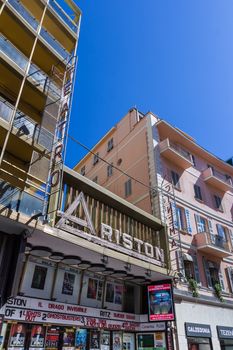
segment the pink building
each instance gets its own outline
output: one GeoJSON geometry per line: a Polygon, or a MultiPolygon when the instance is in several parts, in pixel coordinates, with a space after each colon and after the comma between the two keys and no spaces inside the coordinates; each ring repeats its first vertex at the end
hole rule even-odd
{"type": "Polygon", "coordinates": [[[194,349],[225,349],[227,345],[233,344],[233,208],[233,166],[221,160],[200,146],[190,136],[149,112],[145,115],[135,109],[131,109],[124,118],[111,129],[91,150],[95,155],[89,153],[75,166],[75,170],[129,201],[140,208],[161,218],[167,225],[167,232],[170,244],[171,273],[175,278],[175,293],[177,322],[175,330],[176,336],[176,347],[180,349],[194,349]],[[224,337],[223,329],[228,329],[232,334],[232,339],[224,337]],[[192,331],[206,328],[206,331],[198,336],[198,331],[192,331]]]}

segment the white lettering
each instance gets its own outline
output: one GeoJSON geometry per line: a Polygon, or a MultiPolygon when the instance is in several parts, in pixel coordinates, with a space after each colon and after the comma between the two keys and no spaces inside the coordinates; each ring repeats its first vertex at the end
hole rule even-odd
{"type": "Polygon", "coordinates": [[[134,249],[133,248],[132,236],[131,236],[128,234],[124,233],[122,234],[123,246],[126,248],[130,250],[134,249]]]}
{"type": "Polygon", "coordinates": [[[134,239],[135,244],[136,242],[137,248],[138,253],[141,253],[141,246],[143,245],[143,241],[139,239],[135,238],[134,239]]]}
{"type": "Polygon", "coordinates": [[[101,238],[104,239],[105,239],[105,236],[107,236],[107,237],[110,242],[112,242],[112,227],[103,223],[101,223],[101,238]]]}
{"type": "Polygon", "coordinates": [[[153,258],[154,256],[154,250],[152,245],[148,243],[144,243],[145,249],[145,254],[150,257],[153,258]]]}

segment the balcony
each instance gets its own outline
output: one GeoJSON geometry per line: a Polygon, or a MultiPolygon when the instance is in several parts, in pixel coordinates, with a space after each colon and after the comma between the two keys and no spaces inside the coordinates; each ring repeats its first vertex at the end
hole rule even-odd
{"type": "MultiPolygon", "coordinates": [[[[53,98],[53,99],[58,100],[61,95],[61,91],[59,87],[39,68],[35,64],[31,64],[29,69],[29,73],[27,79],[43,93],[47,94],[53,98]]],[[[4,37],[5,36],[0,35],[0,54],[6,57],[6,59],[11,61],[12,66],[15,66],[16,68],[20,68],[21,73],[25,73],[27,66],[28,62],[28,58],[21,53],[11,42],[4,37]]]]}
{"type": "MultiPolygon", "coordinates": [[[[51,151],[53,142],[53,134],[47,130],[43,128],[25,114],[19,110],[17,110],[14,120],[13,124],[13,128],[12,132],[17,136],[22,138],[25,141],[31,144],[37,143],[38,144],[49,151],[51,151]]],[[[10,123],[14,108],[11,104],[4,100],[5,99],[0,98],[0,116],[5,122],[10,123]]]]}
{"type": "MultiPolygon", "coordinates": [[[[49,4],[51,9],[54,10],[59,17],[65,24],[66,25],[76,34],[78,30],[78,26],[69,16],[58,3],[54,0],[49,0],[49,4]]],[[[66,6],[67,8],[67,4],[65,4],[66,6]]]]}
{"type": "Polygon", "coordinates": [[[188,151],[187,151],[180,146],[171,142],[168,138],[160,142],[160,152],[163,156],[177,165],[183,169],[190,168],[193,164],[191,157],[191,156],[188,151]]]}
{"type": "MultiPolygon", "coordinates": [[[[21,3],[16,0],[9,0],[9,3],[14,10],[19,14],[21,18],[26,21],[26,22],[32,29],[36,31],[38,27],[39,23],[38,22],[33,16],[21,3]]],[[[46,30],[43,28],[41,28],[40,33],[41,38],[44,39],[47,44],[54,49],[57,54],[59,54],[62,60],[66,60],[68,61],[69,56],[70,58],[70,53],[63,48],[61,44],[46,30]]]]}
{"type": "Polygon", "coordinates": [[[202,172],[203,178],[205,182],[206,183],[220,190],[225,192],[233,189],[233,186],[231,178],[217,171],[211,167],[209,167],[202,172]]]}
{"type": "Polygon", "coordinates": [[[198,250],[204,253],[213,255],[222,258],[228,257],[228,256],[232,255],[231,249],[229,243],[226,241],[220,236],[206,232],[200,232],[202,233],[198,233],[195,235],[195,239],[196,245],[198,250]]]}
{"type": "Polygon", "coordinates": [[[36,191],[34,196],[17,188],[13,186],[9,183],[1,179],[0,180],[0,187],[2,191],[0,198],[0,207],[8,208],[11,210],[30,216],[37,214],[42,212],[43,204],[43,195],[37,194],[36,191]]]}

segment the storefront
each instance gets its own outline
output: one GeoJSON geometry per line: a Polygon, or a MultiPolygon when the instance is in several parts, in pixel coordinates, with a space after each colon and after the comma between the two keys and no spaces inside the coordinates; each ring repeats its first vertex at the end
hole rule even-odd
{"type": "Polygon", "coordinates": [[[147,315],[139,315],[88,307],[83,307],[69,304],[57,303],[39,299],[18,297],[9,299],[8,303],[5,308],[5,315],[1,335],[1,344],[0,349],[13,350],[108,350],[136,350],[154,349],[167,350],[166,337],[166,322],[148,323],[147,315]]]}
{"type": "Polygon", "coordinates": [[[217,326],[217,331],[221,348],[221,350],[233,350],[233,327],[217,326]]]}
{"type": "Polygon", "coordinates": [[[189,350],[213,350],[211,338],[212,337],[210,325],[201,324],[193,323],[185,323],[185,330],[187,339],[188,349],[189,350]]]}

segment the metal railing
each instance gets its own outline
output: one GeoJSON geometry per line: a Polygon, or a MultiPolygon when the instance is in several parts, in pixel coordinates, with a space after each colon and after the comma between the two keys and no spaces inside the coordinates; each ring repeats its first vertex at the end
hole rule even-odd
{"type": "Polygon", "coordinates": [[[8,40],[2,35],[0,35],[0,48],[1,52],[10,58],[18,67],[24,71],[25,71],[28,63],[28,59],[8,40]]]}
{"type": "MultiPolygon", "coordinates": [[[[13,123],[13,127],[14,127],[18,130],[17,134],[20,136],[25,136],[26,140],[31,139],[39,144],[51,152],[53,141],[53,134],[39,125],[29,117],[19,110],[17,110],[13,123]]],[[[11,116],[13,112],[14,107],[6,101],[0,97],[0,118],[4,119],[5,121],[10,122],[11,116]],[[3,110],[3,115],[2,113],[3,110]]]]}
{"type": "Polygon", "coordinates": [[[69,60],[68,59],[70,55],[66,50],[66,49],[62,47],[59,43],[48,31],[43,28],[41,28],[40,34],[43,39],[53,48],[54,48],[57,53],[65,60],[69,60]]]}
{"type": "MultiPolygon", "coordinates": [[[[70,55],[66,50],[48,31],[43,28],[41,28],[40,34],[43,39],[64,59],[68,59],[70,55]]],[[[16,0],[9,0],[10,5],[20,14],[33,29],[37,30],[38,26],[38,22],[29,11],[25,8],[23,4],[16,0]]]]}
{"type": "Polygon", "coordinates": [[[203,171],[203,176],[208,178],[208,177],[212,176],[225,183],[231,186],[233,186],[231,177],[222,173],[218,171],[212,167],[209,167],[203,171]]]}
{"type": "Polygon", "coordinates": [[[182,156],[189,160],[190,162],[192,161],[191,158],[190,153],[181,147],[180,145],[176,144],[169,140],[169,146],[182,156]]]}
{"type": "Polygon", "coordinates": [[[55,0],[49,0],[49,4],[51,7],[57,14],[68,26],[73,32],[77,33],[78,28],[74,21],[69,17],[69,16],[55,0]]]}
{"type": "Polygon", "coordinates": [[[8,182],[1,179],[0,180],[0,205],[2,206],[21,213],[31,216],[36,214],[42,212],[43,202],[43,200],[35,195],[35,196],[21,190],[20,189],[13,186],[9,183],[8,182]]]}
{"type": "Polygon", "coordinates": [[[230,249],[228,241],[221,236],[206,231],[204,232],[200,232],[195,235],[196,243],[197,241],[197,246],[209,245],[210,246],[224,250],[227,252],[230,252],[230,249]]]}
{"type": "Polygon", "coordinates": [[[28,24],[36,30],[38,27],[38,22],[33,16],[20,2],[21,1],[13,0],[8,0],[8,3],[23,17],[28,24]]]}

